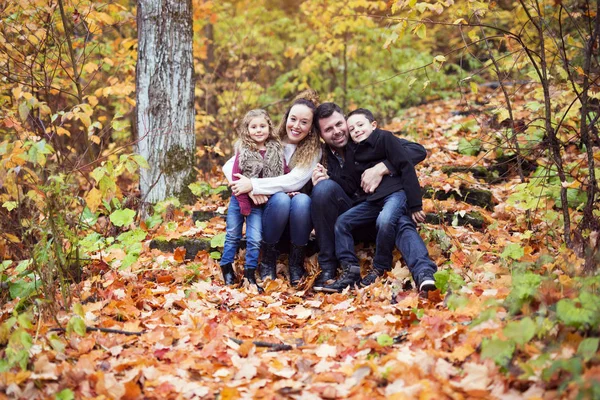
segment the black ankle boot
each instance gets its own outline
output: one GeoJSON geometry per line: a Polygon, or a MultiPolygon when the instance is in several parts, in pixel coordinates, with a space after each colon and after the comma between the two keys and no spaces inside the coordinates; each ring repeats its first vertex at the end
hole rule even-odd
{"type": "Polygon", "coordinates": [[[305,250],[306,246],[298,246],[291,243],[291,247],[289,255],[289,259],[288,266],[289,264],[290,284],[295,288],[305,275],[304,260],[305,262],[305,250]]]}
{"type": "Polygon", "coordinates": [[[257,284],[256,280],[256,276],[255,278],[256,270],[254,269],[245,269],[244,272],[244,279],[248,281],[249,284],[256,286],[259,293],[263,293],[264,289],[257,284]]]}
{"type": "Polygon", "coordinates": [[[233,268],[232,263],[226,263],[228,264],[220,265],[223,276],[224,283],[229,286],[235,284],[236,278],[233,268]]]}
{"type": "Polygon", "coordinates": [[[268,278],[270,278],[273,280],[277,278],[276,271],[276,265],[278,254],[278,252],[276,248],[276,244],[270,244],[263,242],[261,246],[262,252],[262,257],[260,265],[260,276],[263,281],[268,278]]]}
{"type": "Polygon", "coordinates": [[[336,276],[337,269],[334,265],[333,267],[322,267],[320,273],[318,277],[315,281],[313,287],[314,291],[320,291],[326,285],[329,280],[333,280],[336,276]]]}
{"type": "Polygon", "coordinates": [[[349,286],[352,286],[360,282],[361,277],[360,274],[360,267],[357,265],[342,265],[342,274],[338,280],[331,284],[323,286],[321,291],[331,293],[341,292],[344,289],[349,286]]]}

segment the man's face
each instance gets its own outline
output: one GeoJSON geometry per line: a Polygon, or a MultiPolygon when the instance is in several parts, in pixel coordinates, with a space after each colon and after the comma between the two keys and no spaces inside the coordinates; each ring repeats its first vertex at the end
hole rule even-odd
{"type": "Polygon", "coordinates": [[[318,123],[320,128],[320,134],[326,144],[335,149],[341,149],[348,143],[348,130],[345,118],[340,112],[334,112],[332,115],[326,118],[319,119],[318,123]]]}
{"type": "Polygon", "coordinates": [[[370,122],[365,115],[361,114],[355,114],[348,117],[347,124],[350,136],[351,136],[353,141],[357,143],[361,142],[367,139],[371,134],[377,125],[375,121],[370,122]]]}

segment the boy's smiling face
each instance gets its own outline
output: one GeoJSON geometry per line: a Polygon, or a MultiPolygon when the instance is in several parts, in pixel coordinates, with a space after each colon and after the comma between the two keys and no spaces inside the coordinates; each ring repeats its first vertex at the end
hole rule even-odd
{"type": "Polygon", "coordinates": [[[347,120],[348,130],[353,141],[359,143],[367,139],[373,131],[377,126],[377,121],[370,122],[365,115],[361,114],[355,114],[350,116],[347,120]]]}

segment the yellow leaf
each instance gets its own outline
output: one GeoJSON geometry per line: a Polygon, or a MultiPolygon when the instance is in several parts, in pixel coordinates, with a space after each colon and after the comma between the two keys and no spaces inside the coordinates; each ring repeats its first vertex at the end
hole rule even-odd
{"type": "Polygon", "coordinates": [[[71,137],[70,136],[70,132],[64,128],[59,126],[57,127],[56,128],[56,132],[59,136],[63,136],[63,135],[71,137]]]}
{"type": "Polygon", "coordinates": [[[16,236],[12,234],[8,233],[4,233],[4,235],[7,239],[13,243],[20,243],[20,239],[16,236]]]}
{"type": "Polygon", "coordinates": [[[470,87],[473,94],[477,94],[478,92],[478,85],[474,82],[471,81],[470,83],[470,87]]]}
{"type": "Polygon", "coordinates": [[[100,204],[101,204],[102,198],[102,193],[96,188],[94,188],[86,195],[85,200],[88,207],[92,212],[95,212],[100,204]]]}
{"type": "Polygon", "coordinates": [[[88,73],[92,73],[96,71],[98,69],[98,65],[96,63],[92,62],[88,62],[83,66],[83,70],[88,73]]]}
{"type": "Polygon", "coordinates": [[[89,139],[90,139],[90,141],[96,144],[100,144],[101,140],[97,135],[91,135],[89,139]]]}
{"type": "Polygon", "coordinates": [[[91,95],[87,97],[87,99],[88,103],[93,107],[95,107],[98,103],[98,98],[95,96],[91,95]]]}
{"type": "Polygon", "coordinates": [[[110,66],[113,66],[114,64],[113,60],[107,57],[106,56],[103,60],[104,63],[110,66]]]}

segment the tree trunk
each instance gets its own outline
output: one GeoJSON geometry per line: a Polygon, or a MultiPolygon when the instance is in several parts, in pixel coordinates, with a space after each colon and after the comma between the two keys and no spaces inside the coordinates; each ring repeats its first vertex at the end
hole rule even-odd
{"type": "Polygon", "coordinates": [[[172,196],[178,197],[184,203],[190,202],[192,198],[191,193],[187,185],[195,180],[194,160],[195,152],[193,62],[192,45],[192,0],[137,0],[138,54],[136,73],[136,99],[137,103],[136,120],[138,138],[137,151],[148,160],[150,168],[140,172],[140,186],[142,201],[153,203],[172,196]]]}

